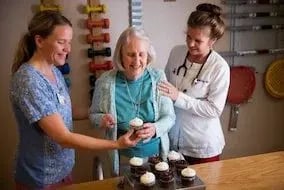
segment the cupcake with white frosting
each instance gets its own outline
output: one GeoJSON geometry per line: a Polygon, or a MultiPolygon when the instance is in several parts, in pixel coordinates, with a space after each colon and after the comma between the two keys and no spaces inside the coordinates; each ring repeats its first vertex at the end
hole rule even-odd
{"type": "Polygon", "coordinates": [[[156,164],[155,167],[155,173],[157,176],[158,179],[159,177],[162,173],[170,171],[169,170],[169,166],[167,162],[160,162],[156,164]]]}
{"type": "Polygon", "coordinates": [[[137,170],[143,166],[143,159],[139,157],[132,157],[129,161],[131,174],[135,175],[136,174],[136,170],[137,170]]]}
{"type": "Polygon", "coordinates": [[[181,156],[180,153],[177,152],[172,150],[172,151],[169,152],[167,157],[170,167],[173,168],[175,167],[175,162],[179,160],[181,160],[181,156]]]}
{"type": "Polygon", "coordinates": [[[182,185],[187,186],[193,183],[195,179],[196,173],[197,172],[193,169],[189,167],[186,168],[181,171],[181,181],[182,185]]]}
{"type": "Polygon", "coordinates": [[[130,120],[129,124],[131,128],[132,128],[136,131],[142,128],[143,126],[143,120],[139,119],[141,118],[135,117],[134,119],[130,120]]]}
{"type": "Polygon", "coordinates": [[[151,172],[147,172],[140,177],[140,182],[142,189],[153,189],[156,181],[156,179],[155,175],[151,172]]]}

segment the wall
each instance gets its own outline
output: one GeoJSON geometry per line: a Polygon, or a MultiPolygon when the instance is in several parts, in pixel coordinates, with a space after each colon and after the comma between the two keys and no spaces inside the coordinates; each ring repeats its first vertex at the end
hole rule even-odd
{"type": "MultiPolygon", "coordinates": [[[[236,64],[250,64],[256,68],[257,83],[256,90],[250,103],[241,106],[238,122],[238,131],[234,132],[227,132],[230,112],[230,105],[226,106],[222,118],[223,128],[227,144],[224,150],[223,159],[274,151],[284,149],[284,119],[283,115],[284,111],[284,104],[283,100],[277,100],[270,97],[265,91],[263,87],[263,74],[266,66],[277,57],[264,55],[255,57],[244,57],[236,59],[236,64]]],[[[1,24],[0,37],[1,41],[0,46],[1,57],[0,72],[0,117],[2,124],[0,128],[0,189],[12,189],[13,185],[13,163],[17,140],[17,130],[9,102],[8,93],[10,74],[10,70],[16,45],[22,33],[27,31],[27,22],[31,18],[34,7],[40,3],[36,0],[0,0],[0,26],[1,24]]],[[[154,67],[160,68],[164,68],[171,48],[175,45],[184,43],[184,37],[185,25],[188,14],[194,9],[196,5],[204,1],[198,0],[194,1],[182,0],[178,0],[175,2],[165,2],[162,0],[143,0],[143,22],[146,30],[150,36],[157,51],[158,59],[154,67]]],[[[86,50],[89,46],[84,42],[85,36],[88,32],[83,26],[83,21],[88,17],[80,12],[82,7],[87,2],[83,0],[72,1],[68,0],[62,0],[64,9],[63,13],[71,20],[74,26],[74,38],[72,44],[72,52],[70,56],[71,72],[70,76],[72,81],[71,94],[72,101],[78,106],[83,107],[88,107],[89,103],[89,98],[88,69],[87,64],[89,60],[86,56],[86,50]]],[[[111,33],[111,39],[110,46],[114,51],[114,46],[119,35],[128,25],[128,0],[102,0],[108,7],[108,11],[104,16],[111,19],[111,26],[109,30],[111,33]]],[[[273,32],[258,32],[250,33],[246,32],[237,34],[238,41],[236,48],[262,48],[269,44],[272,48],[282,35],[277,35],[273,32]]],[[[95,154],[101,154],[101,152],[93,151],[77,151],[77,155],[76,159],[77,163],[74,170],[76,182],[88,181],[92,179],[92,159],[95,154]]],[[[93,136],[97,136],[100,134],[90,128],[89,122],[87,121],[74,122],[75,131],[93,136]]],[[[216,50],[228,50],[230,33],[227,33],[216,45],[216,50]]],[[[220,1],[206,1],[218,4],[220,1]]],[[[226,11],[228,8],[221,5],[226,11]]]]}

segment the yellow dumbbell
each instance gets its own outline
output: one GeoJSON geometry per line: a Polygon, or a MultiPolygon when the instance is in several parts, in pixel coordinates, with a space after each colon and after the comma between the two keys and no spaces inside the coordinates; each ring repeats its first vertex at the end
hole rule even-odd
{"type": "Polygon", "coordinates": [[[53,11],[60,11],[63,9],[58,5],[50,6],[46,6],[41,4],[39,7],[39,10],[42,11],[52,10],[53,11]]]}
{"type": "Polygon", "coordinates": [[[87,5],[85,8],[85,12],[88,14],[91,12],[101,13],[105,13],[106,11],[106,7],[103,3],[102,5],[92,6],[87,5]]]}

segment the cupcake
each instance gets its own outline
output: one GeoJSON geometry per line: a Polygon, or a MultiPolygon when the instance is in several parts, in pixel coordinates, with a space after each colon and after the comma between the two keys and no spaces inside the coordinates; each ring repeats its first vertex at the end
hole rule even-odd
{"type": "Polygon", "coordinates": [[[158,163],[163,161],[161,157],[159,156],[151,156],[153,157],[149,157],[148,160],[149,165],[151,169],[151,171],[155,171],[155,165],[158,163]]]}
{"type": "Polygon", "coordinates": [[[146,189],[144,190],[153,189],[155,184],[156,179],[154,174],[151,172],[147,172],[141,176],[140,179],[140,183],[141,189],[146,189]]]}
{"type": "Polygon", "coordinates": [[[141,118],[136,117],[129,122],[130,127],[134,129],[136,131],[142,128],[143,126],[143,120],[139,119],[141,118]]]}
{"type": "Polygon", "coordinates": [[[167,158],[169,163],[169,166],[172,168],[176,167],[175,166],[175,162],[179,160],[181,160],[181,156],[178,152],[174,151],[170,151],[168,154],[167,158]]]}
{"type": "Polygon", "coordinates": [[[143,163],[143,159],[139,157],[132,157],[129,161],[131,174],[134,175],[135,175],[136,171],[137,170],[142,167],[143,163]]]}
{"type": "Polygon", "coordinates": [[[181,171],[181,181],[182,185],[187,186],[193,183],[195,179],[196,173],[197,172],[193,169],[189,167],[186,168],[181,171]]]}
{"type": "Polygon", "coordinates": [[[175,166],[177,175],[180,176],[181,175],[181,171],[188,166],[188,164],[186,160],[179,160],[175,162],[175,166]]]}
{"type": "Polygon", "coordinates": [[[170,171],[169,170],[169,166],[167,162],[160,162],[156,164],[155,167],[155,173],[157,177],[158,179],[159,177],[162,173],[170,171]]]}
{"type": "Polygon", "coordinates": [[[174,185],[174,174],[172,170],[171,170],[164,172],[159,175],[159,183],[160,187],[165,188],[169,188],[174,185]]]}
{"type": "Polygon", "coordinates": [[[139,181],[141,176],[147,172],[147,168],[143,166],[142,166],[138,168],[136,168],[134,175],[133,175],[136,180],[139,181]]]}

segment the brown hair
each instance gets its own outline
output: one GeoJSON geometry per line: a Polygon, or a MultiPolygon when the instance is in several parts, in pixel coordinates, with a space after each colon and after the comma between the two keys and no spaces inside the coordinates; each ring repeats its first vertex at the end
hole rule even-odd
{"type": "Polygon", "coordinates": [[[221,16],[221,8],[218,6],[213,4],[203,3],[204,4],[200,4],[196,7],[196,11],[192,12],[189,17],[187,22],[187,26],[193,28],[195,28],[209,26],[211,30],[210,34],[210,38],[213,39],[215,38],[216,40],[220,39],[223,35],[225,30],[225,25],[223,21],[220,16],[221,16]]]}
{"type": "Polygon", "coordinates": [[[12,74],[16,72],[22,64],[28,61],[33,55],[36,50],[36,45],[34,39],[35,35],[39,35],[43,38],[47,38],[53,31],[56,26],[61,25],[68,25],[72,28],[72,25],[70,21],[60,13],[56,11],[41,11],[34,15],[30,22],[28,26],[28,32],[25,34],[23,36],[20,40],[17,48],[12,67],[12,74]]]}

